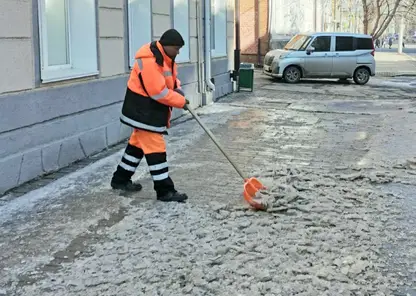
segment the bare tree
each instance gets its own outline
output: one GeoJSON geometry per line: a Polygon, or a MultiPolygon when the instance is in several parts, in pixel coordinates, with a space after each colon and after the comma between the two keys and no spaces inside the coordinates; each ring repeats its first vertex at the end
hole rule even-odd
{"type": "Polygon", "coordinates": [[[402,4],[403,8],[404,11],[405,9],[405,12],[403,16],[407,22],[408,26],[409,25],[407,34],[410,36],[414,36],[416,27],[416,0],[404,0],[405,3],[402,4]]]}
{"type": "Polygon", "coordinates": [[[379,38],[385,31],[388,27],[395,16],[399,7],[403,2],[408,1],[415,1],[413,0],[362,0],[363,12],[363,19],[364,33],[372,35],[374,39],[379,38]]]}
{"type": "Polygon", "coordinates": [[[368,34],[369,22],[372,17],[373,13],[373,9],[372,0],[362,0],[363,12],[363,21],[364,33],[367,34],[368,34]]]}
{"type": "Polygon", "coordinates": [[[407,18],[415,19],[416,15],[416,0],[403,0],[403,3],[401,4],[404,10],[406,11],[404,17],[407,18]]]}

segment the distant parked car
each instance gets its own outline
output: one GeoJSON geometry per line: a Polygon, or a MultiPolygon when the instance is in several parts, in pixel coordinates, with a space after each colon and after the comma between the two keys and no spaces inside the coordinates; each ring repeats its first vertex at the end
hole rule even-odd
{"type": "Polygon", "coordinates": [[[331,78],[344,79],[353,78],[355,82],[360,85],[364,85],[369,81],[370,77],[375,75],[375,69],[376,65],[374,57],[375,51],[373,40],[370,35],[343,33],[316,33],[314,34],[298,34],[293,37],[283,49],[279,49],[273,50],[267,53],[264,60],[263,73],[267,75],[279,78],[283,78],[287,83],[297,83],[303,78],[331,78]]]}

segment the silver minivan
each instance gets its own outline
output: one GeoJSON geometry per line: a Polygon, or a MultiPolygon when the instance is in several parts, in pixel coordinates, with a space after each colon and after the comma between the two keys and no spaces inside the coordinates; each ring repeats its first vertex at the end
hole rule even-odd
{"type": "Polygon", "coordinates": [[[370,77],[375,75],[374,43],[370,35],[346,33],[316,33],[312,34],[297,34],[289,41],[283,49],[279,49],[273,50],[267,53],[264,60],[263,73],[278,78],[282,78],[289,83],[295,83],[299,82],[301,78],[334,78],[346,80],[352,77],[358,85],[364,85],[369,81],[370,77]]]}

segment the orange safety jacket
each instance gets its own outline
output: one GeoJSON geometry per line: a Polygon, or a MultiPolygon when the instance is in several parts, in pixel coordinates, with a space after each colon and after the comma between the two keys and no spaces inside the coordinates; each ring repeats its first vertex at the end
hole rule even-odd
{"type": "Polygon", "coordinates": [[[127,88],[120,118],[121,122],[134,128],[159,133],[165,133],[170,126],[170,122],[172,107],[183,108],[185,104],[185,97],[181,94],[181,90],[175,92],[175,89],[180,89],[181,85],[180,81],[177,77],[177,66],[173,60],[166,55],[161,44],[157,40],[140,48],[137,52],[135,58],[136,59],[127,84],[127,88]]]}

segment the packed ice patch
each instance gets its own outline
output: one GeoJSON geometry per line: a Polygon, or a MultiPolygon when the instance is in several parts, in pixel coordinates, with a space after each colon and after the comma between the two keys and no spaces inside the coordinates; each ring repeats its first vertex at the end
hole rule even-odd
{"type": "Polygon", "coordinates": [[[347,174],[341,169],[339,173],[293,168],[275,168],[257,175],[273,184],[264,195],[269,201],[268,212],[254,211],[244,205],[211,203],[204,206],[193,204],[175,204],[143,203],[131,209],[126,217],[103,234],[108,238],[103,243],[95,245],[92,255],[81,256],[70,264],[64,264],[62,269],[38,279],[33,285],[15,286],[19,291],[26,295],[213,295],[389,295],[398,283],[393,275],[385,273],[387,266],[380,253],[388,237],[387,232],[392,230],[386,223],[387,219],[397,214],[388,205],[396,198],[392,195],[382,193],[375,185],[390,182],[396,177],[388,172],[365,173],[357,170],[347,174]]]}

